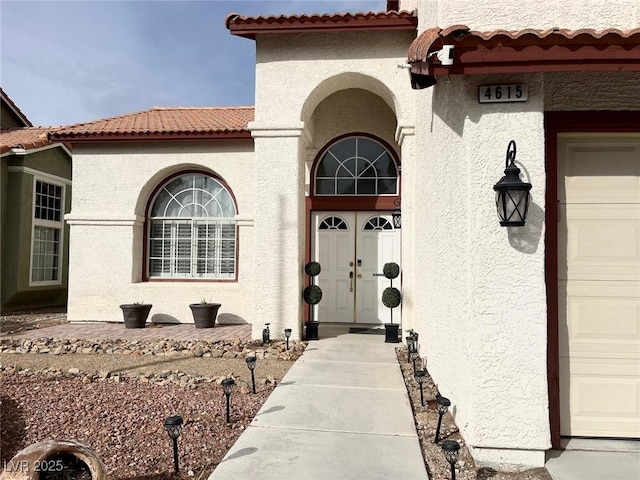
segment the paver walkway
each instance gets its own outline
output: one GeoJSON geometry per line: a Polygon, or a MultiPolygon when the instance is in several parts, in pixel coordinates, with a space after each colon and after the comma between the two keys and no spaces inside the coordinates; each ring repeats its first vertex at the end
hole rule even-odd
{"type": "Polygon", "coordinates": [[[248,428],[236,442],[209,478],[213,480],[245,479],[276,480],[293,477],[308,480],[380,480],[384,479],[427,480],[428,476],[419,444],[409,399],[395,353],[395,344],[384,344],[384,336],[374,335],[342,334],[310,343],[302,356],[291,368],[267,400],[248,428]]]}
{"type": "Polygon", "coordinates": [[[242,341],[251,341],[251,324],[227,325],[216,324],[215,328],[198,329],[192,324],[151,324],[144,328],[138,329],[126,329],[123,322],[71,322],[13,334],[3,334],[2,337],[25,338],[31,339],[46,338],[105,340],[116,340],[120,339],[133,340],[146,340],[151,341],[155,340],[170,339],[179,341],[198,340],[217,341],[238,338],[242,341]]]}

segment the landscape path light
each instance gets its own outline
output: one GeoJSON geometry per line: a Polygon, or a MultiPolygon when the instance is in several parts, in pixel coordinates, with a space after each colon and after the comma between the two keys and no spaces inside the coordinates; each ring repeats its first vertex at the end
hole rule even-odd
{"type": "Polygon", "coordinates": [[[441,396],[437,396],[436,400],[437,404],[437,409],[439,417],[436,431],[434,443],[438,444],[439,438],[441,427],[443,417],[446,413],[451,404],[450,400],[448,398],[441,396]]]}
{"type": "Polygon", "coordinates": [[[421,407],[425,405],[424,400],[423,385],[426,374],[427,373],[423,370],[417,370],[414,375],[418,384],[419,384],[420,388],[421,407]]]}
{"type": "Polygon", "coordinates": [[[265,327],[263,330],[262,334],[263,344],[269,344],[270,342],[270,332],[269,327],[270,323],[265,323],[265,327]]]}
{"type": "Polygon", "coordinates": [[[450,465],[451,469],[451,480],[456,480],[455,467],[456,462],[457,464],[460,447],[458,442],[454,440],[445,440],[441,446],[446,459],[450,465]]]}
{"type": "Polygon", "coordinates": [[[221,384],[223,388],[224,393],[226,397],[226,419],[228,425],[230,422],[230,396],[234,386],[235,382],[233,378],[226,378],[222,380],[221,384]]]}
{"type": "Polygon", "coordinates": [[[183,421],[182,417],[178,416],[171,416],[166,419],[164,423],[164,427],[168,435],[173,442],[173,450],[174,470],[175,474],[179,472],[178,447],[178,438],[181,432],[183,421]]]}
{"type": "Polygon", "coordinates": [[[286,339],[286,349],[289,350],[289,338],[290,338],[292,333],[292,329],[288,328],[287,327],[284,331],[286,339]]]}
{"type": "Polygon", "coordinates": [[[255,377],[254,372],[256,365],[256,356],[249,356],[245,358],[245,359],[247,366],[251,372],[252,386],[253,395],[254,394],[256,394],[255,377]]]}
{"type": "Polygon", "coordinates": [[[410,357],[413,363],[413,370],[415,376],[416,370],[416,361],[419,356],[418,348],[416,348],[415,345],[410,353],[410,357]]]}
{"type": "Polygon", "coordinates": [[[405,338],[407,345],[407,349],[408,353],[407,360],[409,363],[411,360],[411,353],[414,347],[415,347],[415,343],[413,335],[410,335],[406,337],[405,338]]]}

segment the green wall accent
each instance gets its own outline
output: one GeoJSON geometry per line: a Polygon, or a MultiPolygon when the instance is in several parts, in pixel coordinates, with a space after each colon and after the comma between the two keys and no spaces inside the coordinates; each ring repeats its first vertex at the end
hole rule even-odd
{"type": "MultiPolygon", "coordinates": [[[[71,159],[62,147],[43,150],[32,154],[3,157],[1,173],[1,231],[2,264],[1,273],[1,303],[2,311],[36,307],[65,305],[67,296],[69,243],[69,227],[65,223],[63,230],[61,277],[61,284],[48,286],[29,286],[30,270],[32,225],[34,191],[34,174],[23,172],[9,172],[8,167],[25,167],[39,172],[71,180],[71,159]]],[[[71,185],[65,185],[65,213],[69,213],[71,205],[71,185]]]]}

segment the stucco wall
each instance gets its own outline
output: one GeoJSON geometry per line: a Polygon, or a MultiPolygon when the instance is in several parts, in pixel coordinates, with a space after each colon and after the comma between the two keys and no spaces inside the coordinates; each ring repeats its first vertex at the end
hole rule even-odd
{"type": "Polygon", "coordinates": [[[580,72],[578,73],[548,73],[544,75],[545,95],[545,111],[586,110],[640,110],[640,72],[580,72]]]}
{"type": "MultiPolygon", "coordinates": [[[[399,67],[405,65],[408,47],[414,36],[414,32],[380,32],[327,34],[269,35],[257,38],[256,93],[256,121],[249,126],[256,138],[255,149],[258,178],[266,178],[279,187],[276,193],[280,211],[276,210],[263,218],[256,214],[256,231],[274,225],[272,219],[280,219],[285,223],[279,234],[264,236],[256,246],[256,256],[264,272],[276,268],[275,252],[281,252],[284,240],[286,254],[277,265],[280,277],[274,284],[256,284],[260,297],[270,298],[276,293],[281,302],[267,300],[264,306],[256,305],[256,316],[272,323],[272,331],[288,327],[298,332],[302,323],[303,305],[300,300],[303,284],[304,249],[306,240],[304,233],[305,217],[304,198],[309,180],[309,168],[316,152],[335,136],[354,131],[361,131],[376,134],[396,147],[395,137],[399,130],[414,128],[414,93],[411,89],[407,70],[399,67]],[[284,218],[281,212],[289,212],[284,218]]],[[[277,207],[273,195],[258,189],[255,203],[277,207]]],[[[263,326],[254,324],[254,337],[263,326]]]]}
{"type": "MultiPolygon", "coordinates": [[[[425,266],[415,271],[415,285],[422,285],[421,295],[405,296],[404,313],[413,316],[429,361],[429,370],[444,396],[451,397],[453,414],[479,465],[544,465],[544,450],[550,448],[546,359],[547,347],[544,259],[545,161],[544,110],[637,109],[638,88],[637,73],[609,73],[453,76],[439,78],[436,86],[418,92],[416,132],[417,156],[416,175],[425,182],[415,188],[416,205],[415,242],[403,245],[414,264],[425,266]],[[526,227],[520,228],[500,228],[495,210],[493,186],[503,174],[507,145],[512,138],[517,144],[517,161],[524,179],[532,183],[532,203],[526,227]],[[521,104],[478,104],[477,86],[518,83],[528,85],[529,101],[521,104]]],[[[466,0],[418,0],[419,29],[465,24],[476,30],[536,28],[629,28],[638,26],[640,5],[633,1],[608,2],[590,1],[504,1],[491,4],[466,0]]],[[[403,225],[406,208],[403,200],[403,225]]]]}
{"type": "Polygon", "coordinates": [[[544,29],[555,27],[572,29],[587,28],[601,29],[606,28],[636,28],[640,21],[640,4],[635,0],[619,0],[608,2],[600,0],[502,0],[495,2],[481,2],[470,0],[418,0],[419,32],[434,26],[445,28],[452,25],[464,24],[475,30],[514,29],[531,28],[544,29]]]}
{"type": "Polygon", "coordinates": [[[143,145],[139,144],[100,147],[79,145],[74,148],[74,176],[72,212],[66,218],[71,227],[71,250],[68,318],[72,321],[95,320],[118,321],[122,319],[119,304],[141,301],[153,304],[151,319],[155,321],[176,321],[188,323],[193,321],[188,303],[198,303],[202,298],[222,304],[218,317],[221,322],[251,322],[253,314],[254,249],[253,219],[254,215],[253,146],[251,141],[143,145]],[[214,173],[223,179],[235,195],[239,222],[238,245],[238,282],[197,281],[141,282],[144,263],[142,255],[143,223],[146,207],[153,189],[172,173],[189,168],[214,173]]]}
{"type": "Polygon", "coordinates": [[[452,77],[441,80],[434,88],[421,92],[425,114],[418,123],[417,141],[421,159],[416,165],[416,175],[424,181],[416,193],[417,218],[412,263],[425,266],[415,271],[415,283],[424,287],[409,301],[428,360],[429,369],[442,394],[452,399],[454,416],[467,442],[477,452],[477,460],[498,463],[544,464],[544,452],[549,446],[546,370],[546,295],[544,277],[543,225],[545,174],[544,169],[543,88],[542,75],[524,78],[452,77]],[[495,208],[493,186],[503,174],[507,145],[512,138],[517,144],[517,160],[525,178],[533,184],[530,213],[526,228],[499,227],[495,208]],[[479,105],[477,99],[477,85],[496,83],[527,83],[529,90],[529,102],[522,104],[479,105]]]}

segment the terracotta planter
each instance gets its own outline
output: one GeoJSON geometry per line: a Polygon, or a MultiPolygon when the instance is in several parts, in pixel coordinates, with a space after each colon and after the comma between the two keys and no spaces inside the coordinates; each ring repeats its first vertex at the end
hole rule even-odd
{"type": "Polygon", "coordinates": [[[218,311],[222,304],[214,303],[200,303],[198,304],[190,304],[189,306],[192,312],[196,329],[197,328],[214,328],[218,311]]]}
{"type": "Polygon", "coordinates": [[[152,306],[151,304],[124,304],[119,306],[122,309],[125,326],[125,328],[144,328],[152,306]]]}

